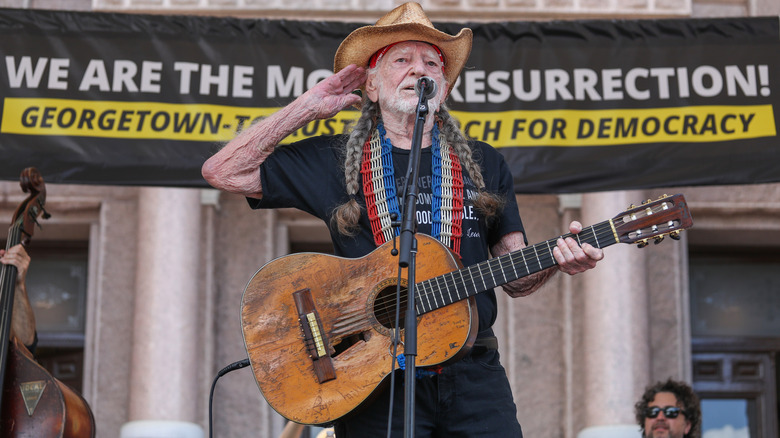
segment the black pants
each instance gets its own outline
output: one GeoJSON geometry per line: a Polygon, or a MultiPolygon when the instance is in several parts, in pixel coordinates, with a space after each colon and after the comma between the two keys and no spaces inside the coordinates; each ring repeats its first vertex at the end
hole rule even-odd
{"type": "MultiPolygon", "coordinates": [[[[516,409],[504,368],[500,365],[498,350],[474,352],[460,361],[444,368],[440,374],[430,377],[421,377],[416,380],[415,438],[496,437],[522,437],[522,431],[516,417],[516,409]]],[[[387,420],[389,405],[389,387],[371,404],[354,415],[335,424],[336,438],[381,438],[387,436],[387,420]]],[[[396,375],[394,406],[391,437],[404,437],[404,374],[400,370],[396,375]]]]}

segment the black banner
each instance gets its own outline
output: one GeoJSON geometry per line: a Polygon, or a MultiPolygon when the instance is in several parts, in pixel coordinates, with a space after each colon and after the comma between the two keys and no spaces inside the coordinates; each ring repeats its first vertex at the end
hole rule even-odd
{"type": "MultiPolygon", "coordinates": [[[[494,145],[506,156],[512,168],[518,193],[578,192],[687,185],[738,184],[780,181],[777,123],[778,56],[778,17],[713,19],[436,24],[451,34],[468,25],[476,36],[471,57],[448,102],[468,135],[494,145]]],[[[3,98],[0,107],[0,179],[17,180],[22,167],[37,166],[48,182],[206,187],[199,170],[203,161],[242,128],[286,104],[332,72],[333,54],[343,38],[360,24],[346,23],[0,9],[0,89],[3,98]]],[[[284,141],[289,142],[312,135],[341,133],[352,124],[358,113],[346,110],[331,119],[312,122],[284,141]]]]}

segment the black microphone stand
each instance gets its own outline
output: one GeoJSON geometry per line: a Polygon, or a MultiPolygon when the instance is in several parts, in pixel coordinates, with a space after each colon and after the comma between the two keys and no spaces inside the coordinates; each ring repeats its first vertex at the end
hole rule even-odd
{"type": "Polygon", "coordinates": [[[417,241],[415,236],[416,232],[416,208],[418,193],[417,183],[425,119],[429,111],[428,104],[427,86],[421,86],[417,109],[410,153],[409,169],[407,173],[405,199],[400,235],[399,254],[399,267],[408,268],[407,307],[405,318],[404,352],[405,360],[405,401],[404,436],[410,438],[414,438],[414,413],[415,407],[417,338],[415,270],[416,266],[417,241]]]}

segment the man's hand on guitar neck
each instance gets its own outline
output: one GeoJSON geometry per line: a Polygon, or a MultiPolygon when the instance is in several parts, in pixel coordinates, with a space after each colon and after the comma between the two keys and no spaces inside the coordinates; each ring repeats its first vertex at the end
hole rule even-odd
{"type": "MultiPolygon", "coordinates": [[[[568,237],[564,239],[560,237],[557,242],[557,247],[553,249],[553,255],[558,265],[559,270],[570,275],[574,275],[585,271],[594,268],[598,262],[604,258],[604,254],[602,249],[594,247],[588,243],[584,243],[580,246],[574,238],[568,237]]],[[[569,229],[572,234],[579,234],[582,230],[582,224],[574,220],[570,225],[569,229]]]]}
{"type": "MultiPolygon", "coordinates": [[[[553,248],[553,255],[557,264],[557,268],[550,268],[519,279],[503,286],[503,290],[512,297],[520,297],[529,295],[537,290],[554,274],[559,270],[570,275],[574,275],[585,271],[594,268],[598,262],[604,258],[603,250],[586,243],[580,246],[575,239],[568,237],[564,239],[560,237],[557,241],[557,247],[553,248]]],[[[506,235],[495,245],[491,249],[491,254],[496,257],[525,248],[523,233],[515,232],[506,235]]],[[[581,223],[574,221],[570,225],[569,229],[572,234],[579,234],[583,228],[581,223]]]]}

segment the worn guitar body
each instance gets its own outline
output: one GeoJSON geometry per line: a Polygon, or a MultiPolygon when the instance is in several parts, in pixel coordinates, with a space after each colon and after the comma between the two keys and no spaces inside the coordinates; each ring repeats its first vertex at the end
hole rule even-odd
{"type": "MultiPolygon", "coordinates": [[[[368,399],[390,374],[392,361],[392,332],[395,310],[395,296],[398,273],[398,257],[391,255],[393,243],[389,242],[363,258],[349,259],[314,253],[295,254],[277,259],[264,266],[247,284],[242,303],[242,324],[247,351],[259,387],[269,404],[283,416],[293,421],[309,424],[322,424],[345,416],[368,399]],[[316,314],[316,323],[310,323],[302,314],[316,314]],[[321,348],[317,354],[317,338],[321,348]]],[[[476,338],[477,318],[475,299],[471,297],[418,317],[418,347],[417,366],[426,367],[444,363],[458,358],[467,352],[476,338]]],[[[417,282],[456,270],[460,265],[454,254],[435,239],[418,234],[417,282]]],[[[405,287],[401,311],[406,309],[405,287]]],[[[402,343],[396,354],[403,354],[402,343]]],[[[405,269],[401,278],[406,278],[405,269]]]]}
{"type": "MultiPolygon", "coordinates": [[[[270,405],[286,418],[303,424],[323,424],[342,418],[367,401],[391,372],[393,327],[404,327],[404,323],[393,324],[396,306],[405,312],[408,297],[404,288],[400,307],[394,303],[398,260],[391,254],[393,242],[388,242],[363,258],[347,259],[320,254],[295,254],[272,261],[257,272],[245,290],[242,307],[242,328],[250,362],[260,389],[270,405]]],[[[568,238],[600,248],[619,243],[636,244],[641,248],[652,242],[659,243],[666,235],[678,240],[680,231],[692,227],[692,220],[683,196],[678,194],[634,206],[609,220],[584,228],[580,233],[561,236],[463,268],[449,249],[430,236],[418,235],[418,248],[414,307],[418,318],[418,352],[416,364],[421,367],[443,364],[464,355],[474,343],[477,326],[477,316],[474,295],[555,266],[553,251],[559,238],[568,238]]]]}

